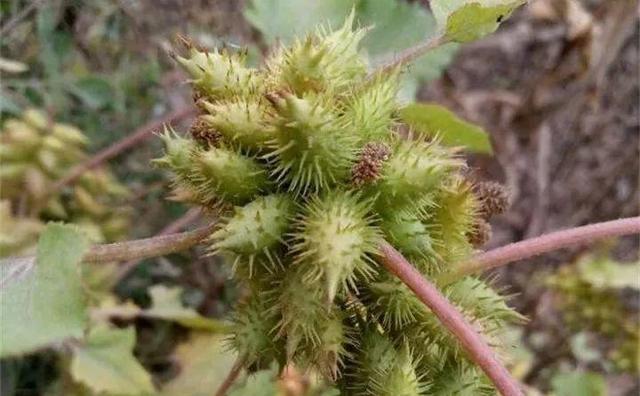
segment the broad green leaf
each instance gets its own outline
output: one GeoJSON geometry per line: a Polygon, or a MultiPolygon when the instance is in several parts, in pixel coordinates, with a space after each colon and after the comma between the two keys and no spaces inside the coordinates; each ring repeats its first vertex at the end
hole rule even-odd
{"type": "Polygon", "coordinates": [[[74,347],[70,370],[72,375],[75,380],[84,384],[97,393],[104,392],[115,394],[137,395],[154,393],[154,389],[150,376],[143,367],[135,358],[132,353],[135,342],[135,328],[117,329],[102,325],[91,329],[84,344],[74,347]]]}
{"type": "MultiPolygon", "coordinates": [[[[436,34],[436,23],[434,17],[423,7],[416,3],[394,0],[360,0],[358,4],[356,16],[362,26],[371,26],[371,30],[363,41],[363,47],[370,57],[373,66],[388,61],[401,51],[426,40],[436,34]]],[[[458,47],[456,44],[451,43],[437,48],[419,59],[411,65],[404,77],[400,97],[405,100],[413,100],[420,83],[439,77],[442,71],[451,61],[458,47]]]]}
{"type": "Polygon", "coordinates": [[[80,277],[79,264],[88,247],[88,241],[71,225],[49,224],[41,235],[37,248],[37,256],[35,262],[25,261],[6,260],[1,263],[0,298],[0,309],[2,313],[0,324],[0,357],[30,352],[64,340],[71,337],[82,337],[87,321],[86,307],[80,277]]]}
{"type": "Polygon", "coordinates": [[[404,107],[400,111],[400,118],[417,132],[432,137],[438,137],[443,144],[450,146],[461,146],[469,151],[474,152],[488,154],[492,154],[492,149],[488,134],[481,128],[463,120],[447,109],[436,104],[414,103],[404,107]]]}
{"type": "Polygon", "coordinates": [[[268,43],[272,44],[278,41],[289,43],[296,37],[311,32],[318,24],[328,24],[334,28],[341,26],[346,16],[355,4],[355,0],[324,0],[320,1],[314,0],[252,0],[245,9],[244,14],[248,21],[262,33],[268,43]]]}
{"type": "Polygon", "coordinates": [[[571,373],[566,373],[556,374],[552,379],[551,384],[552,382],[553,395],[558,396],[606,396],[607,393],[605,379],[600,375],[595,373],[583,372],[575,372],[571,373]]]}
{"type": "Polygon", "coordinates": [[[114,94],[110,83],[105,79],[94,76],[79,79],[71,88],[71,92],[75,95],[88,107],[92,109],[99,109],[105,107],[114,101],[114,94]]]}
{"type": "Polygon", "coordinates": [[[495,31],[502,21],[506,20],[516,8],[525,3],[527,0],[433,0],[430,4],[435,17],[444,35],[451,41],[462,43],[476,40],[495,31]]]}
{"type": "Polygon", "coordinates": [[[635,290],[640,290],[640,262],[634,263],[619,263],[607,258],[588,258],[580,261],[578,265],[581,278],[595,287],[602,289],[614,289],[631,288],[635,290]]]}
{"type": "Polygon", "coordinates": [[[179,375],[164,386],[161,392],[161,396],[200,396],[211,395],[222,383],[231,369],[236,358],[234,354],[228,351],[223,342],[223,337],[219,335],[210,333],[193,333],[188,341],[178,346],[174,357],[180,367],[179,375]]]}
{"type": "Polygon", "coordinates": [[[191,308],[184,307],[181,300],[182,289],[177,287],[169,288],[162,285],[150,287],[149,292],[151,296],[152,303],[150,308],[146,309],[142,309],[136,305],[130,302],[119,304],[112,299],[105,299],[99,308],[92,310],[92,317],[97,320],[105,320],[111,317],[117,317],[123,319],[132,319],[136,317],[143,317],[177,322],[183,326],[195,329],[217,332],[221,332],[226,327],[224,323],[218,320],[204,317],[191,308]]]}

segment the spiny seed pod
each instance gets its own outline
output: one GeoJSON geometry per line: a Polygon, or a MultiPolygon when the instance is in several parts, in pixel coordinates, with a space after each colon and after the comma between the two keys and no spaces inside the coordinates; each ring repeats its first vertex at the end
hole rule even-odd
{"type": "MultiPolygon", "coordinates": [[[[273,360],[281,367],[291,366],[338,384],[344,395],[419,395],[438,379],[469,365],[461,348],[435,317],[406,286],[383,270],[374,260],[382,235],[406,255],[421,273],[435,278],[474,250],[468,238],[478,217],[479,201],[461,174],[464,164],[454,151],[426,139],[407,140],[395,131],[399,71],[386,71],[368,79],[365,59],[358,54],[357,46],[365,30],[352,31],[353,16],[334,34],[320,29],[289,47],[275,51],[262,70],[244,68],[232,53],[192,51],[191,59],[181,61],[192,76],[205,125],[221,134],[215,145],[196,144],[193,138],[165,134],[166,155],[157,162],[175,171],[179,194],[207,207],[213,203],[226,204],[223,222],[211,237],[212,251],[222,253],[235,263],[235,278],[249,289],[248,302],[240,306],[231,334],[231,345],[254,366],[265,367],[273,360]]],[[[491,337],[512,318],[502,312],[501,296],[489,294],[466,278],[451,285],[444,290],[478,329],[491,337]]],[[[465,376],[479,382],[480,377],[465,376]]]]}
{"type": "Polygon", "coordinates": [[[480,204],[479,213],[485,220],[492,216],[503,213],[510,205],[510,195],[507,189],[501,184],[493,182],[482,182],[475,185],[474,193],[477,197],[480,204]]]}
{"type": "Polygon", "coordinates": [[[177,55],[176,59],[191,76],[190,81],[198,93],[198,97],[213,101],[224,98],[249,95],[255,91],[260,83],[261,77],[253,70],[244,67],[244,58],[226,51],[201,51],[192,46],[188,59],[177,55]]]}
{"type": "Polygon", "coordinates": [[[244,98],[239,98],[228,102],[222,102],[212,103],[204,102],[203,106],[209,114],[201,116],[202,121],[208,126],[219,132],[224,138],[227,143],[237,145],[241,148],[254,152],[258,152],[266,146],[266,142],[273,138],[273,131],[268,122],[270,115],[262,97],[255,100],[251,100],[244,98]]]}
{"type": "Polygon", "coordinates": [[[369,255],[375,253],[380,232],[372,224],[373,220],[367,213],[369,208],[366,202],[358,202],[359,196],[346,193],[337,192],[320,198],[314,198],[307,204],[303,213],[298,221],[292,252],[295,256],[295,264],[300,266],[305,275],[304,280],[310,282],[325,281],[328,300],[332,301],[339,289],[345,289],[348,285],[355,289],[355,281],[358,276],[368,277],[374,272],[369,255]]]}
{"type": "Polygon", "coordinates": [[[223,220],[223,225],[212,234],[211,238],[213,242],[211,252],[216,253],[224,252],[230,254],[235,266],[248,264],[248,277],[252,277],[254,264],[256,260],[268,270],[273,272],[275,266],[282,266],[279,255],[274,249],[279,245],[284,243],[285,233],[289,227],[293,211],[293,202],[290,197],[282,194],[275,194],[257,198],[243,207],[238,207],[233,217],[223,220]]]}
{"type": "Polygon", "coordinates": [[[375,316],[384,328],[395,331],[402,332],[404,327],[416,321],[419,315],[424,309],[420,302],[397,278],[385,273],[380,275],[372,282],[368,285],[367,289],[363,291],[361,298],[364,303],[369,307],[371,314],[375,316]]]}
{"type": "Polygon", "coordinates": [[[435,242],[432,238],[433,230],[430,230],[430,226],[426,224],[422,220],[422,216],[417,212],[400,212],[398,214],[384,218],[381,225],[389,242],[393,244],[398,249],[409,258],[423,258],[428,259],[435,258],[436,254],[434,247],[435,242]]]}
{"type": "Polygon", "coordinates": [[[452,157],[451,151],[439,146],[434,142],[416,141],[401,141],[396,144],[390,157],[383,165],[382,175],[375,184],[367,189],[368,194],[377,196],[376,210],[383,213],[391,208],[406,207],[417,207],[426,196],[434,191],[448,175],[460,167],[462,162],[452,157]]]}
{"type": "Polygon", "coordinates": [[[462,177],[455,177],[444,184],[435,199],[439,204],[432,212],[427,222],[433,226],[435,238],[440,242],[435,245],[436,251],[444,262],[453,264],[470,254],[473,248],[467,237],[473,229],[477,218],[478,204],[469,184],[462,177]]]}
{"type": "Polygon", "coordinates": [[[192,158],[192,154],[196,147],[193,140],[187,139],[178,135],[171,128],[165,128],[164,132],[159,135],[165,146],[165,154],[164,156],[153,161],[156,165],[169,168],[179,175],[186,178],[188,173],[193,166],[192,158]]]}
{"type": "Polygon", "coordinates": [[[374,182],[381,176],[381,172],[384,161],[388,160],[391,152],[388,146],[383,143],[375,142],[370,142],[363,147],[359,155],[356,163],[351,170],[351,182],[354,187],[359,187],[365,184],[374,182]]]}
{"type": "Polygon", "coordinates": [[[278,114],[275,137],[269,144],[274,151],[264,158],[278,160],[273,174],[278,182],[288,184],[289,190],[302,194],[321,191],[335,185],[346,177],[355,157],[356,138],[352,134],[346,133],[343,124],[336,114],[332,113],[328,107],[329,103],[319,97],[300,98],[285,92],[282,96],[270,98],[278,114]]]}
{"type": "Polygon", "coordinates": [[[276,76],[276,81],[280,84],[288,86],[296,94],[301,95],[308,92],[340,91],[357,79],[366,76],[366,67],[358,53],[357,48],[365,33],[363,29],[352,31],[354,13],[352,13],[346,21],[342,28],[329,34],[323,29],[319,28],[317,32],[296,43],[287,49],[283,48],[277,56],[268,63],[269,68],[276,76]]]}
{"type": "Polygon", "coordinates": [[[374,328],[368,327],[364,332],[361,346],[358,354],[354,356],[353,365],[353,371],[348,373],[348,379],[345,391],[349,394],[360,395],[382,395],[386,396],[399,395],[405,396],[423,394],[426,385],[415,371],[416,362],[411,352],[407,346],[402,346],[398,350],[386,336],[374,328]]]}
{"type": "Polygon", "coordinates": [[[351,94],[345,101],[345,118],[350,120],[352,128],[359,133],[364,141],[389,141],[393,135],[390,129],[393,120],[392,116],[396,109],[396,98],[398,91],[398,72],[390,75],[379,75],[357,91],[351,94]]]}
{"type": "Polygon", "coordinates": [[[197,149],[193,151],[191,160],[193,165],[192,174],[189,175],[189,180],[195,188],[195,191],[201,202],[207,204],[219,200],[225,201],[234,204],[240,204],[247,203],[261,192],[268,189],[269,183],[265,169],[255,160],[225,148],[211,147],[207,150],[197,149]]]}
{"type": "Polygon", "coordinates": [[[304,275],[301,271],[290,271],[285,276],[279,290],[278,303],[272,308],[281,314],[281,320],[277,327],[277,338],[286,338],[286,353],[288,358],[302,368],[315,367],[324,373],[333,377],[343,356],[346,352],[345,347],[348,342],[347,333],[342,327],[342,313],[334,306],[327,306],[322,297],[323,290],[315,284],[311,285],[305,283],[303,279],[304,275]]]}
{"type": "Polygon", "coordinates": [[[486,378],[476,367],[465,362],[462,362],[451,359],[433,359],[423,359],[420,365],[421,369],[426,372],[431,380],[429,386],[427,394],[437,396],[462,395],[485,396],[493,396],[497,393],[486,378]]]}
{"type": "Polygon", "coordinates": [[[258,300],[252,300],[239,305],[233,315],[232,320],[232,330],[227,340],[230,346],[242,356],[244,356],[250,366],[255,364],[259,367],[266,367],[275,360],[279,361],[283,360],[283,356],[279,356],[283,348],[277,345],[272,333],[278,322],[277,316],[273,315],[273,311],[269,310],[269,306],[264,299],[258,300]]]}

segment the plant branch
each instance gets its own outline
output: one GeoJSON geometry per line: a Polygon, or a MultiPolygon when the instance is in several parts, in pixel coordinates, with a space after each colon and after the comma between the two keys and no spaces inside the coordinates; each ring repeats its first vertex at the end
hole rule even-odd
{"type": "Polygon", "coordinates": [[[116,142],[95,154],[84,162],[74,167],[51,187],[49,195],[53,194],[57,192],[67,185],[71,184],[81,177],[83,173],[96,167],[118,155],[122,152],[138,144],[146,139],[165,124],[171,123],[190,116],[195,113],[195,109],[189,107],[185,107],[174,111],[161,118],[149,122],[139,127],[131,134],[116,142]]]}
{"type": "Polygon", "coordinates": [[[142,260],[148,258],[166,255],[187,249],[197,244],[210,235],[215,225],[213,224],[191,231],[157,236],[149,238],[117,243],[98,245],[92,246],[83,259],[84,262],[93,263],[117,262],[131,260],[142,260]]]}
{"type": "MultiPolygon", "coordinates": [[[[190,224],[202,216],[201,208],[197,207],[196,208],[192,208],[179,218],[162,229],[155,237],[173,234],[181,231],[190,224]]],[[[116,276],[115,274],[116,283],[125,278],[141,261],[140,259],[132,259],[123,264],[118,270],[116,276]]]]}
{"type": "Polygon", "coordinates": [[[418,297],[438,318],[441,322],[460,342],[471,358],[487,375],[501,394],[505,396],[519,396],[523,394],[518,383],[498,359],[487,343],[465,319],[461,313],[393,247],[384,241],[379,248],[382,263],[414,292],[418,297]]]}
{"type": "Polygon", "coordinates": [[[232,385],[237,379],[242,371],[245,363],[245,359],[242,356],[238,357],[227,376],[223,382],[216,391],[215,396],[224,396],[232,385]]]}
{"type": "Polygon", "coordinates": [[[511,244],[479,254],[462,263],[453,271],[444,275],[440,280],[439,284],[445,285],[470,274],[483,271],[524,259],[577,244],[588,244],[600,239],[635,234],[640,234],[640,217],[633,217],[593,224],[555,232],[511,244]]]}
{"type": "Polygon", "coordinates": [[[420,43],[412,47],[405,49],[398,54],[391,60],[372,71],[369,76],[370,78],[376,75],[388,73],[390,71],[413,62],[420,57],[433,50],[443,45],[448,43],[448,41],[444,36],[440,35],[420,43]]]}

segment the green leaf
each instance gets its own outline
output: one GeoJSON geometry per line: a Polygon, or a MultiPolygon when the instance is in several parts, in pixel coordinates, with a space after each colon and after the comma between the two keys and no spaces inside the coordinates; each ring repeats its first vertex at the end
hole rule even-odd
{"type": "Polygon", "coordinates": [[[31,260],[6,260],[0,263],[1,278],[0,283],[0,309],[2,316],[0,323],[0,356],[14,355],[36,350],[71,337],[82,337],[87,322],[86,307],[80,277],[79,264],[88,247],[88,242],[73,226],[58,224],[49,224],[41,235],[38,245],[35,263],[31,260]]]}
{"type": "Polygon", "coordinates": [[[161,391],[161,396],[181,396],[185,395],[196,396],[211,395],[222,383],[233,366],[236,356],[225,347],[222,336],[210,333],[193,333],[192,337],[187,342],[180,345],[176,350],[174,360],[181,366],[179,375],[166,384],[161,391]]]}
{"type": "Polygon", "coordinates": [[[91,329],[84,344],[74,347],[70,370],[74,379],[85,384],[97,393],[104,392],[115,394],[136,395],[154,393],[154,388],[149,374],[135,358],[132,353],[135,342],[135,328],[113,329],[106,326],[99,326],[91,329]]]}
{"type": "Polygon", "coordinates": [[[92,109],[99,109],[105,107],[114,101],[114,93],[110,83],[105,79],[94,76],[79,79],[71,88],[71,92],[75,95],[88,107],[92,109]]]}
{"type": "Polygon", "coordinates": [[[402,120],[419,133],[432,137],[438,137],[443,144],[450,146],[461,146],[472,152],[488,154],[492,154],[492,148],[488,134],[481,128],[463,120],[447,109],[436,104],[414,103],[404,107],[400,111],[400,116],[402,120]]]}
{"type": "Polygon", "coordinates": [[[355,0],[325,0],[321,1],[311,0],[252,0],[246,8],[244,14],[246,19],[261,32],[268,43],[273,44],[277,42],[290,43],[296,36],[300,36],[311,31],[318,25],[327,23],[334,28],[339,27],[343,22],[355,3],[355,0]]]}
{"type": "Polygon", "coordinates": [[[495,31],[502,21],[506,20],[516,8],[525,3],[527,0],[433,0],[430,4],[435,17],[445,37],[454,42],[463,43],[476,40],[495,31]]]}
{"type": "Polygon", "coordinates": [[[640,262],[634,263],[619,263],[607,258],[588,258],[580,261],[578,265],[581,279],[600,289],[615,289],[630,288],[636,290],[640,290],[640,262]]]}
{"type": "Polygon", "coordinates": [[[551,380],[553,393],[556,396],[606,396],[607,392],[604,378],[600,374],[585,372],[574,372],[572,373],[566,373],[556,374],[551,380]]]}
{"type": "MultiPolygon", "coordinates": [[[[363,41],[363,47],[370,57],[374,66],[392,59],[398,52],[424,41],[436,34],[436,23],[434,17],[423,7],[416,3],[393,0],[360,0],[356,10],[356,17],[362,26],[371,26],[372,28],[363,41]]],[[[407,100],[413,99],[420,83],[434,79],[439,77],[442,71],[451,61],[459,46],[453,43],[439,47],[419,59],[410,66],[408,72],[404,75],[400,98],[407,100]]]]}

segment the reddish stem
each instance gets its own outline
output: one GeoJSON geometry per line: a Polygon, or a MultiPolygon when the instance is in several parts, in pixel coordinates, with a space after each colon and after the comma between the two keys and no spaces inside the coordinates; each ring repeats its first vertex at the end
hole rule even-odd
{"type": "Polygon", "coordinates": [[[65,186],[75,182],[85,172],[96,167],[118,155],[122,152],[140,143],[152,135],[152,133],[160,129],[163,125],[171,123],[187,117],[195,113],[195,109],[191,108],[183,108],[174,111],[161,118],[152,121],[139,127],[131,134],[100,151],[82,163],[74,167],[63,177],[56,182],[50,189],[50,194],[57,192],[65,186]]]}
{"type": "Polygon", "coordinates": [[[381,260],[383,264],[412,290],[417,296],[438,318],[441,322],[460,342],[471,358],[487,375],[501,394],[505,396],[519,396],[523,394],[518,383],[501,363],[486,342],[465,319],[461,313],[394,248],[384,241],[379,248],[381,255],[381,260]]]}
{"type": "Polygon", "coordinates": [[[447,284],[468,275],[501,266],[506,264],[577,244],[587,244],[603,238],[615,237],[640,233],[640,217],[634,217],[593,224],[555,232],[511,244],[482,253],[460,264],[458,268],[442,277],[440,284],[447,284]]]}
{"type": "Polygon", "coordinates": [[[238,357],[230,371],[224,381],[216,391],[215,396],[224,396],[232,385],[237,379],[242,371],[246,360],[242,357],[238,357]]]}

